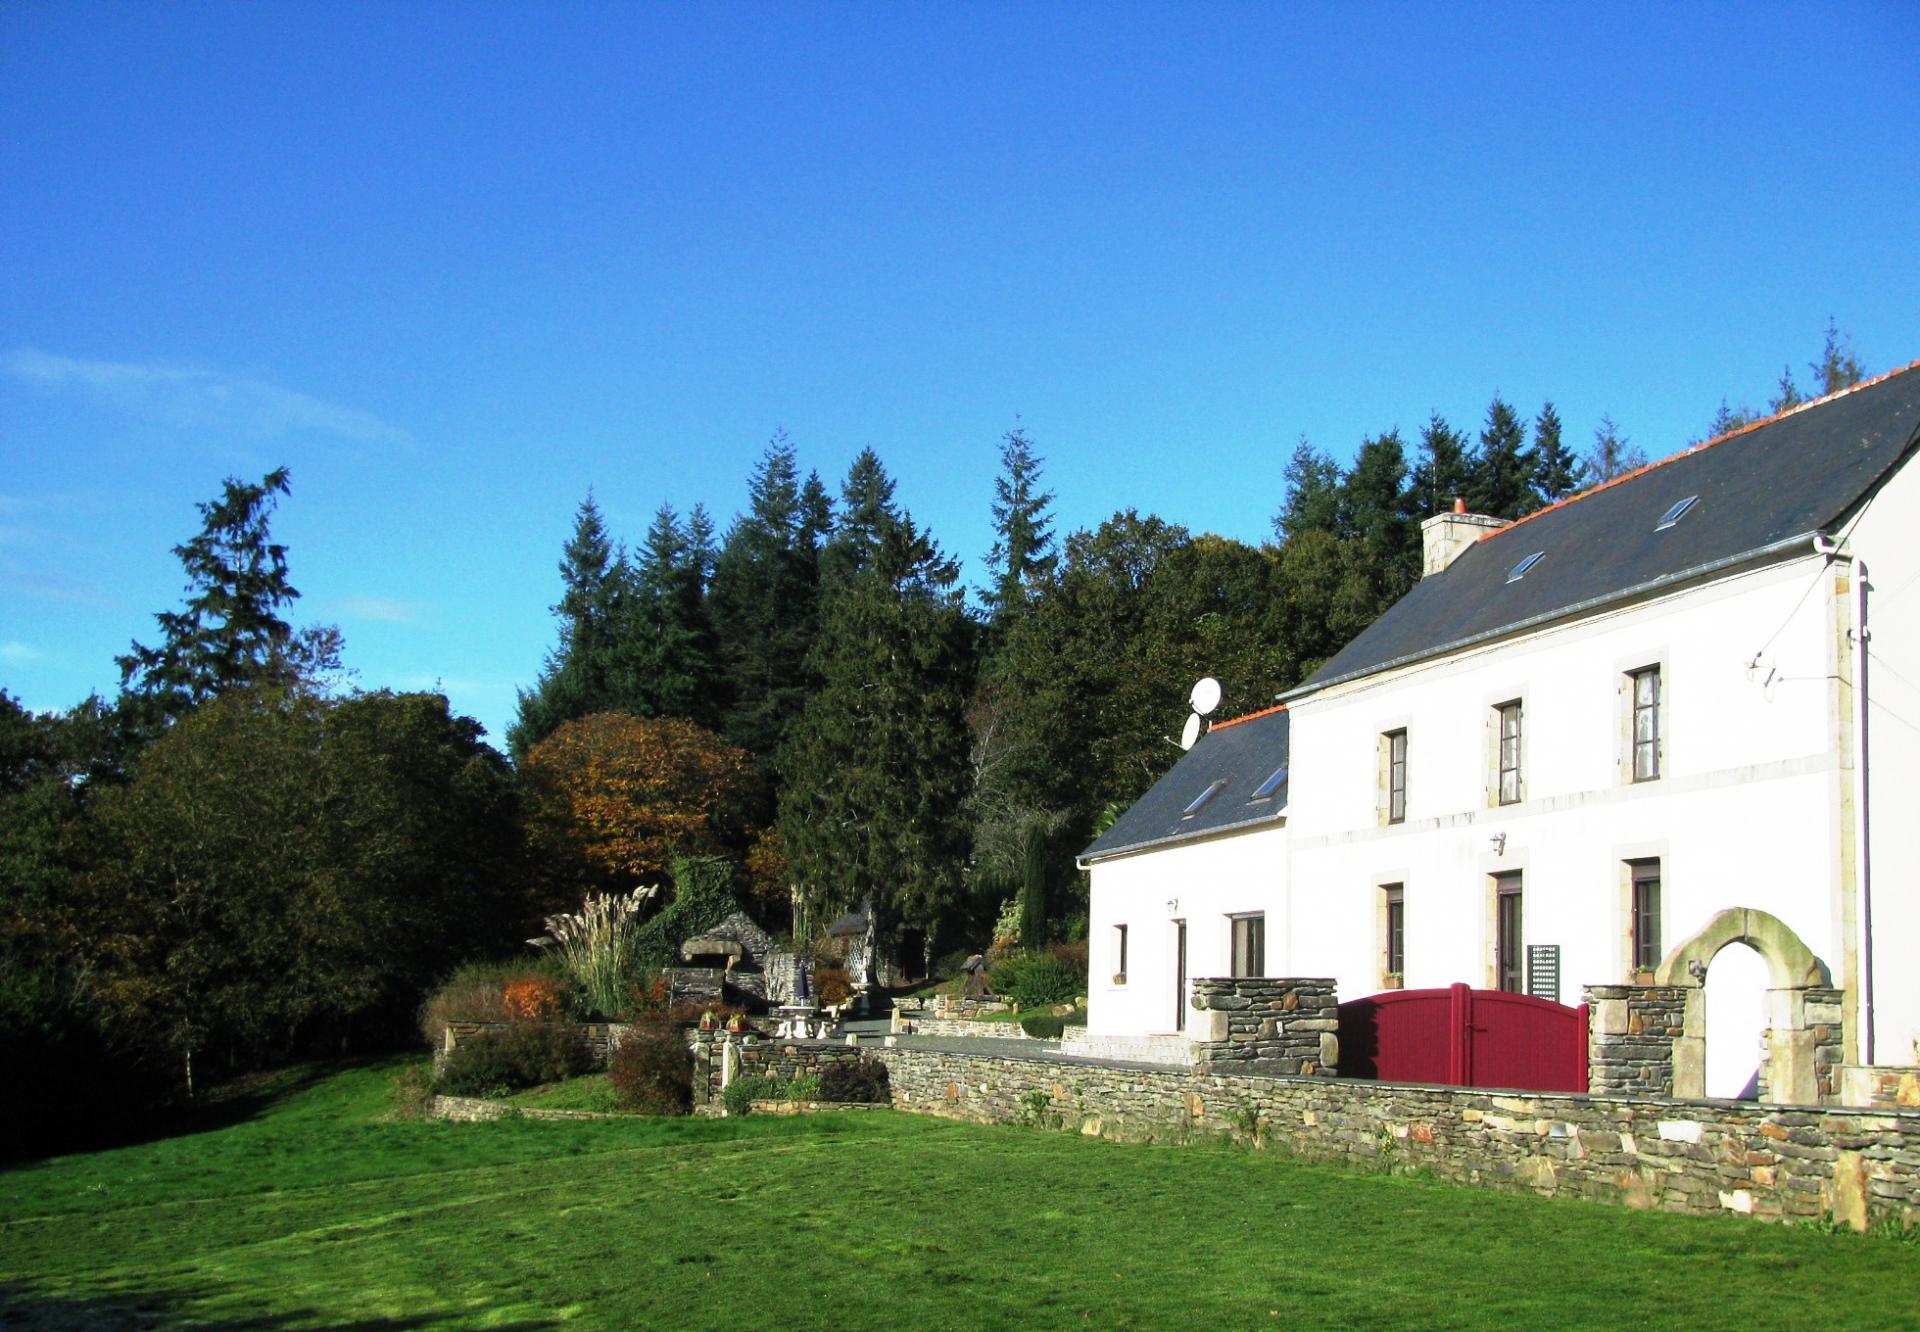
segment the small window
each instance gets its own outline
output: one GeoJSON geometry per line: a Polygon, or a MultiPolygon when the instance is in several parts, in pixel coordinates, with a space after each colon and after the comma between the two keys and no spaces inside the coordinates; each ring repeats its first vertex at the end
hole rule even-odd
{"type": "Polygon", "coordinates": [[[1232,974],[1236,977],[1259,977],[1265,975],[1264,940],[1264,913],[1232,917],[1232,974]]]}
{"type": "Polygon", "coordinates": [[[1128,926],[1124,924],[1116,924],[1113,928],[1114,971],[1113,983],[1117,985],[1125,984],[1128,966],[1128,926]]]}
{"type": "Polygon", "coordinates": [[[1694,495],[1679,500],[1666,511],[1657,523],[1655,530],[1660,531],[1674,526],[1698,501],[1698,496],[1694,495]]]}
{"type": "Polygon", "coordinates": [[[1521,580],[1543,557],[1545,551],[1536,551],[1525,558],[1512,568],[1507,577],[1506,582],[1511,583],[1521,580]]]}
{"type": "Polygon", "coordinates": [[[1395,883],[1382,886],[1385,914],[1385,971],[1390,977],[1401,977],[1404,973],[1404,885],[1395,883]]]}
{"type": "Polygon", "coordinates": [[[1193,817],[1227,785],[1226,779],[1218,779],[1212,783],[1183,810],[1182,818],[1188,818],[1193,817]]]}
{"type": "Polygon", "coordinates": [[[1655,970],[1663,957],[1661,946],[1661,862],[1656,859],[1629,862],[1632,887],[1632,941],[1633,965],[1636,970],[1655,970]]]}
{"type": "Polygon", "coordinates": [[[1272,798],[1277,791],[1287,781],[1288,769],[1284,765],[1274,771],[1252,794],[1251,800],[1264,800],[1272,798]]]}
{"type": "Polygon", "coordinates": [[[1386,802],[1387,823],[1403,823],[1406,816],[1407,765],[1407,732],[1403,729],[1388,733],[1384,736],[1387,764],[1386,802]]]}
{"type": "Polygon", "coordinates": [[[1497,713],[1499,726],[1498,745],[1498,803],[1505,805],[1519,802],[1522,798],[1521,767],[1522,704],[1518,700],[1498,706],[1497,713]]]}
{"type": "Polygon", "coordinates": [[[1661,719],[1662,687],[1661,670],[1657,665],[1631,672],[1631,769],[1633,782],[1656,780],[1661,776],[1662,757],[1661,746],[1661,719]]]}

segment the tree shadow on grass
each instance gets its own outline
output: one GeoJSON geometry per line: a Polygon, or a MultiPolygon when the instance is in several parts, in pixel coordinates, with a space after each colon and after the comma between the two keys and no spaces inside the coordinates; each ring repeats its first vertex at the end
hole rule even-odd
{"type": "MultiPolygon", "coordinates": [[[[121,1329],[165,1329],[188,1326],[208,1332],[236,1332],[258,1329],[326,1328],[386,1332],[476,1324],[485,1318],[485,1310],[349,1319],[325,1309],[301,1308],[226,1314],[208,1312],[210,1303],[229,1293],[212,1286],[178,1285],[163,1290],[96,1292],[44,1291],[19,1282],[0,1282],[0,1329],[117,1332],[121,1329]]],[[[512,1332],[531,1332],[560,1325],[558,1317],[485,1324],[512,1332]]]]}

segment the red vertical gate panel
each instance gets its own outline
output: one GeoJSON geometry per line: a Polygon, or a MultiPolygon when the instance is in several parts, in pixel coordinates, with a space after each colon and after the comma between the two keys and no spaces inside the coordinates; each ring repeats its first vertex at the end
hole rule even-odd
{"type": "Polygon", "coordinates": [[[1339,1005],[1340,1072],[1343,1077],[1446,1085],[1578,1092],[1587,1090],[1587,1011],[1517,994],[1473,989],[1458,983],[1448,988],[1383,993],[1339,1005]]]}

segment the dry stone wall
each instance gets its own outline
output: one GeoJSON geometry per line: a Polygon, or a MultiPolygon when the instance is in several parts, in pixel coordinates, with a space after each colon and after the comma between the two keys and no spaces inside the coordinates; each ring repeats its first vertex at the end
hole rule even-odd
{"type": "Polygon", "coordinates": [[[1193,980],[1191,1006],[1203,1015],[1195,1030],[1195,1063],[1204,1068],[1306,1075],[1335,1076],[1338,1058],[1338,1010],[1335,983],[1331,978],[1211,978],[1193,980]]]}
{"type": "Polygon", "coordinates": [[[725,1078],[724,1069],[730,1047],[734,1064],[734,1076],[765,1076],[783,1081],[818,1076],[831,1066],[859,1064],[864,1053],[860,1048],[832,1041],[757,1040],[752,1044],[706,1033],[695,1033],[690,1041],[694,1065],[692,1099],[696,1114],[719,1104],[725,1078]]]}
{"type": "Polygon", "coordinates": [[[1169,1141],[1210,1134],[1246,1138],[1313,1160],[1344,1162],[1371,1168],[1420,1169],[1464,1183],[1696,1213],[1732,1212],[1771,1219],[1814,1220],[1828,1213],[1858,1228],[1885,1218],[1906,1226],[1920,1222],[1920,1112],[1677,1101],[1641,1097],[1488,1091],[1237,1073],[1092,1065],[1056,1059],[973,1055],[902,1047],[884,1050],[895,1108],[979,1122],[1035,1124],[1095,1136],[1169,1141]]]}
{"type": "Polygon", "coordinates": [[[1684,1034],[1688,986],[1590,985],[1583,989],[1583,1001],[1589,1008],[1589,1088],[1593,1094],[1626,1094],[1668,1097],[1674,1092],[1674,1042],[1684,1034]]]}

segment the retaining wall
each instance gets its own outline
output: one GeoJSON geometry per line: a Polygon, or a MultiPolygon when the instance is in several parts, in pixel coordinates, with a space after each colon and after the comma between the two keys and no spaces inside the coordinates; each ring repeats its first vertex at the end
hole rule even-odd
{"type": "Polygon", "coordinates": [[[695,1114],[719,1105],[729,1050],[734,1061],[734,1076],[765,1076],[787,1081],[820,1074],[831,1065],[857,1064],[868,1051],[834,1041],[757,1041],[752,1045],[700,1033],[690,1041],[693,1063],[692,1100],[695,1114]]]}
{"type": "Polygon", "coordinates": [[[1307,1159],[1395,1169],[1419,1168],[1457,1182],[1691,1213],[1733,1212],[1771,1219],[1812,1220],[1828,1213],[1859,1228],[1886,1217],[1908,1226],[1920,1219],[1920,1112],[1677,1101],[1637,1097],[1454,1089],[1300,1076],[1287,1077],[1080,1064],[1054,1059],[969,1055],[899,1047],[878,1052],[888,1067],[893,1103],[898,1109],[987,1123],[1031,1123],[1099,1137],[1168,1140],[1211,1134],[1247,1137],[1307,1159]]]}

